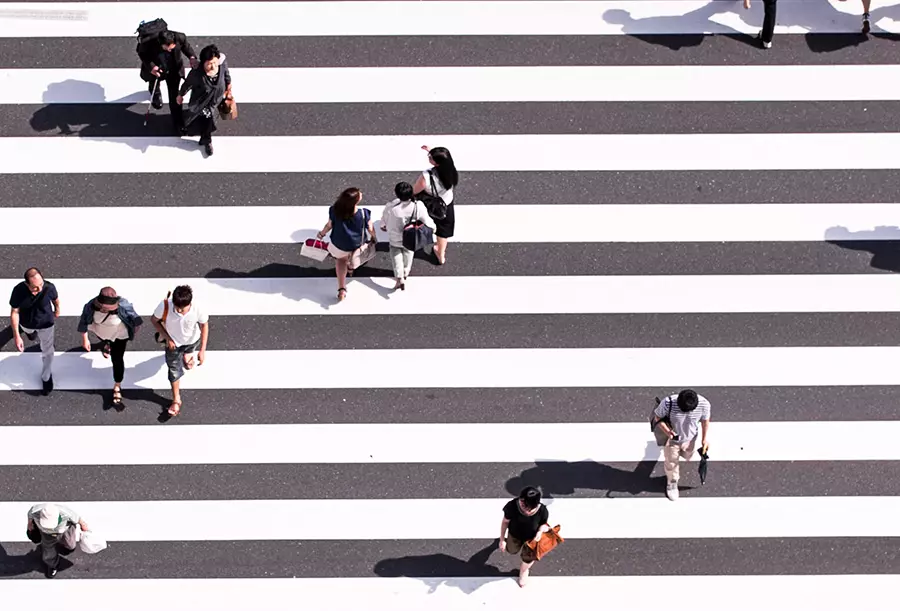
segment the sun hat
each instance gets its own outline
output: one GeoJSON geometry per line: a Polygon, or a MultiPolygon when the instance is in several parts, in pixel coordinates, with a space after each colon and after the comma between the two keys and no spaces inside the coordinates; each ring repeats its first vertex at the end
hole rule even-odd
{"type": "Polygon", "coordinates": [[[117,309],[119,301],[116,291],[111,287],[104,287],[99,294],[94,300],[94,305],[97,310],[110,311],[117,309]]]}
{"type": "Polygon", "coordinates": [[[38,524],[41,530],[48,531],[54,531],[58,528],[60,519],[60,513],[58,507],[52,504],[46,504],[41,510],[38,516],[38,524]]]}

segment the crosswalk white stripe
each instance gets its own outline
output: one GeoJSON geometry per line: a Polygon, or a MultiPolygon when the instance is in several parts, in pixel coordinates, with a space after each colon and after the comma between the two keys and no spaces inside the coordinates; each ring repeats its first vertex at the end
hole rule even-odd
{"type": "Polygon", "coordinates": [[[215,138],[216,156],[204,159],[195,139],[158,137],[150,138],[55,138],[13,137],[0,139],[0,174],[136,173],[363,172],[414,172],[426,164],[421,145],[449,147],[461,171],[642,171],[900,169],[900,133],[788,133],[782,134],[587,134],[343,136],[268,136],[215,138]],[[835,155],[834,150],[854,150],[854,155],[835,155]],[[368,151],[365,155],[351,154],[347,151],[368,151]],[[511,156],[508,151],[525,152],[511,156]]]}
{"type": "MultiPolygon", "coordinates": [[[[337,540],[426,539],[490,539],[496,537],[506,499],[451,499],[229,500],[179,501],[125,501],[63,502],[79,513],[92,529],[112,541],[337,540]],[[435,515],[454,516],[435,529],[435,515]],[[159,516],[177,516],[162,527],[159,516]]],[[[900,537],[900,497],[857,497],[724,497],[684,498],[674,505],[664,498],[547,498],[551,524],[562,524],[561,535],[568,539],[660,539],[808,537],[900,537]],[[672,528],[672,520],[691,520],[703,515],[702,528],[672,528]],[[865,516],[865,519],[847,519],[847,516],[865,516]]],[[[27,541],[23,521],[32,502],[0,502],[0,541],[27,541]]]]}
{"type": "MultiPolygon", "coordinates": [[[[327,464],[498,463],[603,462],[658,461],[661,451],[645,423],[615,423],[451,423],[429,424],[288,424],[148,426],[22,426],[0,427],[0,466],[98,465],[327,464]],[[32,452],[36,438],[49,447],[67,447],[65,454],[32,452]],[[500,439],[541,439],[541,445],[496,443],[500,439]],[[462,444],[436,442],[448,439],[467,440],[462,444]]],[[[894,441],[900,437],[900,421],[821,421],[813,422],[715,422],[711,453],[715,461],[809,461],[900,460],[900,449],[894,441]],[[826,439],[843,439],[842,443],[822,443],[826,439]]]]}
{"type": "MultiPolygon", "coordinates": [[[[636,387],[821,386],[900,385],[900,347],[717,347],[711,348],[484,349],[208,351],[203,367],[196,367],[181,379],[181,389],[434,388],[487,388],[636,387]],[[389,363],[420,363],[441,362],[440,369],[422,369],[416,375],[401,379],[384,374],[389,363]],[[357,362],[385,365],[356,368],[352,377],[333,363],[357,362]]],[[[56,353],[53,369],[55,388],[66,390],[106,389],[112,383],[108,360],[96,353],[56,353]]],[[[0,353],[0,390],[34,390],[40,388],[41,353],[0,353]]],[[[162,352],[131,351],[125,354],[127,372],[123,388],[169,389],[162,352]]],[[[211,336],[216,332],[212,321],[211,336]]]]}
{"type": "MultiPolygon", "coordinates": [[[[461,206],[455,210],[458,228],[453,239],[469,243],[526,243],[621,242],[626,243],[835,241],[858,240],[900,240],[900,203],[876,204],[657,204],[633,205],[500,204],[461,206]]],[[[111,208],[0,208],[0,227],[42,227],[39,232],[8,232],[0,235],[0,245],[68,245],[101,243],[106,245],[159,244],[296,244],[315,236],[328,219],[328,205],[309,206],[217,206],[115,207],[116,214],[130,229],[126,232],[97,233],[71,230],[81,222],[109,212],[111,208]],[[169,216],[180,219],[162,231],[147,219],[169,216]]],[[[383,205],[365,200],[362,205],[370,209],[381,241],[388,239],[380,227],[383,205]]],[[[392,195],[387,189],[380,199],[387,200],[392,195]]]]}
{"type": "MultiPolygon", "coordinates": [[[[563,604],[566,611],[597,611],[599,592],[604,609],[615,611],[659,611],[659,593],[684,592],[697,593],[704,608],[734,611],[757,611],[768,608],[798,611],[845,611],[850,608],[880,609],[900,588],[900,575],[746,575],[698,576],[691,574],[639,576],[588,576],[582,577],[540,576],[538,571],[523,591],[512,578],[375,577],[331,579],[312,578],[206,579],[66,579],[49,583],[35,579],[5,580],[2,586],[5,600],[15,609],[28,608],[47,593],[66,601],[66,611],[120,611],[126,599],[129,611],[156,611],[161,608],[190,609],[194,611],[245,611],[256,607],[272,611],[297,611],[297,601],[315,601],[316,611],[346,611],[353,608],[371,611],[457,611],[465,610],[506,611],[517,604],[550,610],[563,604]]],[[[515,558],[498,561],[501,567],[512,568],[515,558]]]]}
{"type": "MultiPolygon", "coordinates": [[[[133,303],[138,313],[148,317],[168,292],[181,283],[192,287],[196,300],[211,316],[268,315],[341,316],[345,315],[476,314],[745,313],[798,312],[900,312],[900,276],[886,274],[826,275],[762,275],[580,276],[483,276],[415,277],[416,262],[408,289],[401,294],[392,293],[393,279],[377,277],[351,281],[348,288],[353,297],[337,304],[335,278],[170,278],[104,278],[58,279],[48,276],[59,291],[63,316],[80,316],[83,305],[95,297],[103,286],[111,286],[133,303]],[[679,299],[659,298],[678,293],[679,299]]],[[[0,295],[9,295],[20,279],[0,279],[0,295]]],[[[377,259],[372,265],[389,265],[377,259]]],[[[297,265],[305,265],[298,255],[297,265]]]]}
{"type": "MultiPolygon", "coordinates": [[[[525,66],[405,67],[231,68],[232,75],[241,103],[539,102],[544,101],[587,102],[850,101],[900,100],[900,65],[856,65],[708,66],[525,66]],[[425,82],[430,85],[406,90],[395,85],[399,82],[425,82]],[[873,84],[865,89],[854,86],[861,81],[873,84]]],[[[82,68],[76,69],[0,69],[0,104],[134,103],[147,101],[150,95],[134,69],[103,69],[82,68]]]]}
{"type": "MultiPolygon", "coordinates": [[[[196,37],[257,36],[404,36],[427,35],[557,35],[724,34],[757,34],[762,18],[762,5],[755,3],[748,12],[739,3],[698,0],[611,0],[603,1],[538,1],[518,2],[514,11],[505,1],[351,2],[157,2],[151,4],[132,2],[80,3],[34,2],[4,3],[0,15],[0,37],[20,38],[93,37],[129,37],[141,21],[163,16],[172,28],[196,37]]],[[[775,34],[857,32],[859,28],[859,8],[832,0],[828,2],[786,2],[778,7],[779,19],[775,34]]],[[[892,33],[900,32],[900,24],[887,17],[875,22],[876,27],[892,33]]],[[[878,9],[896,5],[898,0],[883,0],[878,9]]]]}

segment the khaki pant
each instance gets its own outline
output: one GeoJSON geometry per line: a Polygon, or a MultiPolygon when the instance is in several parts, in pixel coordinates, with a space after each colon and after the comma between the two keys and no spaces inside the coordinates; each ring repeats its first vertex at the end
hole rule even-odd
{"type": "Polygon", "coordinates": [[[521,541],[507,534],[506,541],[506,551],[512,555],[520,554],[522,562],[527,563],[533,563],[536,559],[535,552],[521,541]]]}
{"type": "Polygon", "coordinates": [[[664,448],[664,465],[667,481],[672,482],[678,482],[680,475],[679,463],[681,457],[686,460],[690,460],[695,448],[697,436],[687,443],[674,443],[669,441],[664,448]]]}

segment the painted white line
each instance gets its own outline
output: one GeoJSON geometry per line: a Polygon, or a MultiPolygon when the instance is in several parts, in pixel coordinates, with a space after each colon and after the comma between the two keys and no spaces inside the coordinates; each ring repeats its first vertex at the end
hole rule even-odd
{"type": "MultiPolygon", "coordinates": [[[[610,205],[523,204],[460,206],[456,210],[458,226],[454,239],[468,243],[590,243],[755,242],[877,240],[900,240],[900,203],[876,204],[678,204],[610,205]]],[[[72,231],[82,220],[110,212],[111,208],[0,208],[0,227],[41,226],[41,231],[27,234],[8,232],[0,236],[0,245],[159,244],[299,244],[315,235],[328,218],[328,205],[304,205],[296,206],[115,207],[117,216],[130,228],[128,232],[112,232],[104,236],[92,231],[72,231]],[[180,222],[161,231],[146,220],[166,215],[176,216],[180,222]]],[[[363,205],[371,210],[381,242],[388,238],[379,228],[383,206],[365,201],[363,205]]]]}
{"type": "MultiPolygon", "coordinates": [[[[245,389],[448,388],[523,388],[600,387],[861,386],[900,385],[900,347],[787,347],[535,349],[326,350],[332,346],[317,350],[233,351],[208,351],[205,364],[187,373],[181,381],[181,389],[245,389]],[[335,362],[403,363],[432,362],[442,362],[440,370],[424,369],[404,380],[385,375],[382,367],[363,367],[348,377],[343,369],[334,367],[335,362]]],[[[108,389],[111,377],[108,359],[93,353],[57,353],[53,367],[55,387],[61,390],[108,389]]],[[[30,352],[21,354],[3,351],[0,355],[0,390],[35,390],[40,388],[41,353],[30,352]]],[[[162,352],[130,352],[125,354],[125,388],[169,389],[162,352]]],[[[215,318],[210,321],[212,339],[215,346],[215,318]]]]}
{"type": "MultiPolygon", "coordinates": [[[[799,611],[845,611],[849,609],[883,609],[900,586],[900,575],[695,576],[690,574],[611,577],[545,577],[536,568],[526,589],[519,588],[513,578],[348,578],[314,579],[309,578],[211,579],[73,579],[48,581],[33,579],[4,580],[0,591],[11,608],[24,609],[48,594],[66,601],[66,611],[120,611],[125,600],[130,611],[155,611],[165,608],[199,611],[244,611],[261,607],[269,611],[297,611],[297,601],[315,601],[315,611],[347,611],[354,608],[369,611],[508,611],[514,604],[546,609],[559,608],[569,611],[598,611],[597,595],[601,592],[604,611],[659,611],[659,599],[647,592],[681,592],[702,593],[700,600],[704,608],[734,611],[758,611],[766,608],[799,611]]],[[[503,570],[512,568],[513,558],[492,561],[503,570]]],[[[552,553],[545,562],[552,564],[552,553]]]]}
{"type": "Polygon", "coordinates": [[[413,178],[425,162],[421,145],[449,147],[461,171],[650,171],[900,169],[900,133],[792,133],[775,134],[481,135],[332,136],[216,137],[216,155],[205,159],[196,140],[184,138],[57,138],[13,137],[0,139],[0,174],[132,173],[367,172],[398,172],[398,178],[413,178]],[[502,154],[511,150],[528,152],[522,155],[502,154]],[[834,154],[846,150],[854,151],[853,155],[834,154]],[[347,154],[364,149],[367,155],[347,154]]]}
{"type": "MultiPolygon", "coordinates": [[[[0,466],[99,465],[280,464],[534,463],[565,462],[634,462],[659,459],[660,452],[646,423],[606,423],[352,424],[194,425],[174,427],[144,426],[0,426],[0,466]],[[65,455],[31,452],[35,437],[50,446],[68,446],[65,455]],[[505,437],[512,439],[545,438],[538,450],[527,444],[497,444],[496,440],[505,437]],[[466,444],[435,443],[445,439],[466,439],[466,444]]],[[[819,422],[716,422],[710,438],[712,458],[717,461],[807,461],[900,460],[900,449],[894,441],[900,437],[900,421],[823,421],[819,422]],[[845,439],[841,444],[822,443],[823,439],[845,439]]]]}
{"type": "MultiPolygon", "coordinates": [[[[232,75],[242,103],[540,102],[545,101],[581,102],[734,101],[871,101],[900,99],[900,65],[858,65],[734,66],[565,66],[455,67],[233,68],[232,75]],[[395,85],[399,82],[427,83],[407,91],[395,85]],[[871,87],[861,88],[854,86],[860,82],[871,83],[871,87]],[[352,81],[354,87],[343,86],[352,81]]],[[[0,104],[134,103],[149,100],[149,94],[133,69],[82,69],[0,69],[0,104]]]]}
{"type": "MultiPolygon", "coordinates": [[[[91,527],[110,541],[357,540],[490,539],[496,537],[503,506],[509,499],[419,499],[255,500],[78,502],[62,501],[80,514],[91,527]],[[455,516],[436,530],[434,516],[443,514],[455,516]],[[178,516],[161,526],[159,516],[178,516]],[[293,519],[277,519],[273,516],[293,516],[293,519]]],[[[562,498],[547,500],[551,524],[562,524],[561,536],[572,539],[679,539],[777,537],[900,537],[900,523],[895,519],[900,511],[900,497],[858,497],[734,497],[684,498],[674,505],[665,498],[562,498]],[[702,514],[703,528],[690,529],[672,528],[672,520],[691,520],[702,514]],[[658,519],[662,511],[669,519],[658,519]],[[854,520],[846,516],[866,516],[854,520]]],[[[0,541],[27,542],[23,521],[31,502],[0,502],[0,541]]]]}
{"type": "MultiPolygon", "coordinates": [[[[133,303],[138,313],[148,317],[168,292],[181,283],[191,285],[196,299],[211,316],[363,315],[452,314],[762,313],[781,312],[900,312],[900,276],[891,274],[694,276],[553,276],[415,277],[415,264],[408,290],[400,294],[392,292],[392,278],[353,279],[349,285],[354,297],[337,304],[335,278],[174,278],[170,279],[126,278],[49,279],[58,287],[63,316],[80,316],[82,306],[95,297],[103,286],[111,286],[133,303]],[[659,298],[671,294],[682,295],[679,299],[659,298]]],[[[0,279],[0,295],[9,295],[21,278],[0,279]]],[[[305,265],[298,253],[297,265],[305,265]]],[[[388,264],[377,259],[373,265],[388,264]]]]}
{"type": "MultiPolygon", "coordinates": [[[[171,28],[188,33],[193,38],[236,36],[396,36],[435,35],[613,35],[723,33],[757,34],[762,18],[762,5],[755,3],[750,10],[744,10],[739,2],[709,2],[702,0],[635,0],[627,1],[538,1],[518,2],[514,11],[509,10],[509,2],[476,1],[382,2],[133,2],[88,3],[38,2],[3,3],[0,13],[0,37],[129,37],[141,21],[163,16],[171,28]]],[[[775,34],[795,33],[858,32],[860,6],[833,1],[829,2],[782,2],[775,34]]],[[[891,10],[898,0],[886,0],[876,5],[872,15],[874,31],[900,32],[891,10]]]]}

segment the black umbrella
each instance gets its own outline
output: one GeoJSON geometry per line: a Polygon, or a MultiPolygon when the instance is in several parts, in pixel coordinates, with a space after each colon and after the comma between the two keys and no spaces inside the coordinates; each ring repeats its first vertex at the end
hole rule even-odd
{"type": "Polygon", "coordinates": [[[703,447],[697,452],[701,455],[701,460],[698,469],[699,477],[700,475],[701,485],[704,485],[707,477],[708,467],[708,448],[705,453],[703,447]]]}

